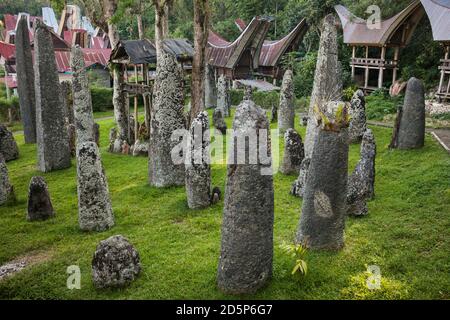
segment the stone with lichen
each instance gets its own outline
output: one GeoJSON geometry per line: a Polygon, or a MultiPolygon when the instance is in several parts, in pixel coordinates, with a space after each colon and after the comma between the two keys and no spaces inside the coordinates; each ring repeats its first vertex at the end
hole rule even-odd
{"type": "Polygon", "coordinates": [[[280,102],[278,110],[278,128],[282,134],[289,128],[294,128],[295,122],[294,97],[295,98],[294,92],[293,77],[293,73],[291,70],[287,70],[284,75],[280,93],[280,102]]]}
{"type": "Polygon", "coordinates": [[[284,153],[282,163],[280,167],[280,172],[287,175],[299,172],[301,164],[304,158],[304,148],[301,137],[294,129],[290,128],[285,132],[284,140],[285,142],[284,149],[284,153]]]}
{"type": "Polygon", "coordinates": [[[17,159],[19,156],[19,149],[12,133],[8,130],[6,126],[2,124],[0,124],[0,154],[2,154],[6,162],[17,159]]]}

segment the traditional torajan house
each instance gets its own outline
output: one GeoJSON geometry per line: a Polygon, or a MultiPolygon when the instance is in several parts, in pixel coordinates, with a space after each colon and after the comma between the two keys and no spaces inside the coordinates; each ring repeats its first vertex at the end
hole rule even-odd
{"type": "Polygon", "coordinates": [[[444,55],[444,59],[441,59],[441,66],[439,67],[441,74],[438,91],[435,95],[440,99],[445,100],[450,99],[450,22],[450,0],[421,0],[431,24],[434,40],[439,42],[443,45],[445,53],[444,55]]]}
{"type": "MultiPolygon", "coordinates": [[[[109,62],[118,67],[123,68],[125,76],[125,83],[123,84],[122,91],[134,97],[135,140],[138,140],[138,96],[142,95],[144,103],[145,117],[145,122],[146,128],[149,128],[150,118],[151,95],[152,91],[152,84],[154,77],[153,71],[155,68],[157,58],[155,42],[144,38],[143,40],[134,40],[120,41],[112,52],[109,62]],[[131,76],[129,71],[130,67],[132,69],[131,76]]],[[[186,72],[192,71],[192,62],[194,53],[194,49],[191,43],[185,39],[165,39],[163,42],[163,50],[175,56],[186,72]]]]}
{"type": "MultiPolygon", "coordinates": [[[[264,41],[260,56],[258,70],[258,75],[271,78],[275,80],[281,79],[284,73],[282,62],[283,58],[286,54],[297,50],[306,32],[308,27],[305,19],[302,19],[291,32],[281,39],[272,41],[268,40],[264,41]]],[[[246,24],[242,19],[236,19],[235,24],[241,31],[245,30],[246,24]]]]}
{"type": "Polygon", "coordinates": [[[342,5],[335,6],[335,9],[340,18],[344,34],[344,42],[352,47],[352,57],[351,61],[352,77],[364,91],[369,92],[385,86],[389,75],[390,82],[393,83],[397,80],[400,54],[400,49],[408,45],[415,30],[425,12],[420,0],[415,0],[406,8],[396,15],[386,20],[381,21],[379,26],[369,23],[365,20],[357,17],[342,5]]]}
{"type": "Polygon", "coordinates": [[[255,17],[236,40],[232,42],[227,41],[216,33],[210,30],[208,40],[206,57],[207,61],[214,69],[216,73],[216,78],[221,75],[225,75],[230,80],[253,78],[254,73],[258,71],[260,57],[264,40],[270,27],[271,19],[266,17],[255,17]]]}

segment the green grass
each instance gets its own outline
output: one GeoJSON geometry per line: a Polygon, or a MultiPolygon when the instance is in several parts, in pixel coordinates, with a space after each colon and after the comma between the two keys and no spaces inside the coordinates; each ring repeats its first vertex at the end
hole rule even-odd
{"type": "MultiPolygon", "coordinates": [[[[111,230],[101,233],[84,233],[79,230],[77,220],[76,164],[69,169],[45,174],[36,171],[35,145],[24,145],[22,136],[17,137],[21,153],[20,159],[7,163],[18,198],[18,204],[0,208],[0,265],[30,252],[40,251],[49,254],[50,258],[0,282],[0,298],[95,299],[230,299],[236,297],[224,295],[217,290],[215,280],[219,254],[223,202],[204,210],[194,211],[187,208],[184,187],[158,189],[147,185],[147,159],[109,154],[106,150],[109,129],[113,126],[112,120],[100,121],[103,164],[107,175],[117,224],[111,230]],[[116,234],[122,234],[132,242],[140,253],[143,270],[138,279],[126,289],[100,291],[94,289],[91,279],[91,258],[99,241],[116,234]],[[27,189],[32,175],[43,175],[47,181],[57,215],[55,219],[31,223],[26,221],[27,189]],[[79,265],[82,273],[81,290],[68,290],[66,268],[71,265],[79,265]]],[[[290,185],[296,177],[278,174],[274,177],[275,197],[274,258],[273,278],[267,287],[255,294],[243,298],[279,299],[450,299],[450,156],[428,135],[425,148],[413,151],[388,151],[391,130],[373,127],[378,146],[376,188],[376,199],[369,203],[369,216],[360,219],[347,218],[345,237],[345,248],[338,253],[309,251],[306,256],[309,274],[302,278],[291,277],[290,272],[295,262],[278,247],[284,242],[292,242],[300,215],[301,200],[289,195],[290,185]],[[366,288],[366,265],[380,265],[382,276],[382,290],[371,291],[366,288]]],[[[224,187],[227,167],[215,164],[212,168],[213,185],[224,187]]],[[[359,146],[353,145],[350,154],[351,171],[359,157],[359,146]]],[[[306,129],[298,127],[303,137],[306,129]]]]}

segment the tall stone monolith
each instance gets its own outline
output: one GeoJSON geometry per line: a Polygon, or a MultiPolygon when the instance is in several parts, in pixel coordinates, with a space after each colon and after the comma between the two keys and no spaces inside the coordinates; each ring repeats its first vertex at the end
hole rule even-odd
{"type": "Polygon", "coordinates": [[[65,124],[65,112],[60,89],[59,80],[55,59],[52,36],[47,26],[38,19],[35,23],[34,50],[35,66],[34,64],[35,78],[36,106],[37,143],[38,163],[38,167],[40,171],[45,172],[68,168],[71,164],[69,141],[65,124]]]}
{"type": "Polygon", "coordinates": [[[209,206],[211,202],[211,174],[209,149],[210,139],[208,113],[206,111],[202,112],[192,121],[190,131],[190,136],[187,142],[187,152],[185,161],[186,169],[186,192],[188,205],[190,209],[201,209],[209,206]]]}
{"type": "Polygon", "coordinates": [[[285,142],[284,149],[284,153],[282,162],[280,168],[280,172],[286,175],[297,173],[298,175],[300,168],[301,164],[304,158],[304,148],[301,137],[294,129],[290,128],[285,132],[284,141],[285,142]]]}
{"type": "MultiPolygon", "coordinates": [[[[125,72],[121,64],[116,64],[112,66],[113,74],[113,97],[114,115],[117,128],[117,135],[115,143],[116,145],[121,146],[125,143],[130,144],[131,135],[129,126],[130,126],[129,116],[128,112],[129,108],[129,101],[128,94],[122,91],[122,86],[125,82],[125,72]]],[[[122,153],[122,147],[113,150],[114,153],[122,153]]]]}
{"type": "Polygon", "coordinates": [[[217,93],[217,108],[219,108],[222,112],[225,117],[226,117],[230,116],[231,98],[230,92],[229,81],[224,75],[221,75],[218,80],[217,87],[218,92],[217,93]]]}
{"type": "Polygon", "coordinates": [[[359,216],[363,216],[368,214],[367,201],[374,198],[375,170],[376,146],[374,135],[370,129],[367,129],[363,136],[360,154],[360,160],[351,176],[349,177],[347,197],[348,211],[348,215],[359,216]]]}
{"type": "Polygon", "coordinates": [[[25,143],[36,143],[36,103],[34,83],[35,79],[30,41],[30,32],[28,24],[28,18],[23,14],[18,23],[15,37],[16,55],[17,88],[19,97],[20,111],[23,124],[25,143]]]}
{"type": "Polygon", "coordinates": [[[351,117],[349,129],[349,137],[350,143],[359,143],[362,139],[365,132],[367,128],[365,108],[365,101],[364,92],[361,90],[357,90],[354,94],[351,100],[349,112],[351,117]]]}
{"type": "Polygon", "coordinates": [[[172,160],[172,151],[181,141],[171,139],[176,130],[185,129],[186,123],[185,117],[183,111],[183,79],[181,67],[177,63],[175,57],[168,53],[162,52],[158,58],[155,84],[151,122],[149,161],[149,181],[150,185],[158,187],[179,186],[185,184],[185,171],[183,155],[179,154],[176,158],[182,158],[181,162],[172,160]]]}
{"type": "Polygon", "coordinates": [[[315,73],[313,89],[310,102],[309,111],[309,120],[307,126],[307,131],[305,139],[305,157],[311,158],[316,139],[319,129],[315,120],[314,111],[315,106],[322,107],[329,101],[341,101],[342,91],[341,67],[338,58],[337,24],[336,17],[331,14],[324,18],[315,73]]]}
{"type": "Polygon", "coordinates": [[[216,108],[217,104],[217,90],[214,69],[211,65],[207,64],[205,70],[205,107],[208,108],[216,108]]]}
{"type": "Polygon", "coordinates": [[[114,217],[110,198],[108,185],[101,160],[101,157],[96,143],[92,141],[86,141],[77,145],[77,190],[78,194],[79,226],[82,231],[103,231],[111,228],[114,224],[114,217]]]}
{"type": "Polygon", "coordinates": [[[294,101],[295,97],[294,92],[293,78],[293,74],[292,70],[286,70],[284,75],[280,93],[280,101],[278,111],[278,128],[281,133],[283,133],[290,128],[294,128],[295,124],[295,116],[294,101]]]}
{"type": "Polygon", "coordinates": [[[237,107],[233,125],[234,133],[234,142],[231,149],[228,166],[222,229],[221,252],[218,269],[218,288],[228,294],[244,294],[253,293],[265,285],[271,277],[272,273],[273,247],[274,199],[273,179],[271,164],[271,156],[269,122],[263,110],[251,101],[244,101],[237,107]],[[254,142],[245,144],[246,139],[254,142]]]}
{"type": "Polygon", "coordinates": [[[71,53],[71,66],[73,73],[73,96],[74,116],[76,131],[77,144],[88,141],[96,141],[94,126],[94,120],[91,95],[87,71],[85,68],[83,53],[79,46],[73,46],[71,53]]]}
{"type": "Polygon", "coordinates": [[[349,118],[347,114],[346,106],[342,106],[333,116],[319,111],[318,122],[320,126],[316,139],[307,178],[300,220],[296,236],[296,242],[312,249],[327,249],[336,250],[342,248],[344,244],[344,233],[347,204],[346,205],[348,172],[348,154],[349,150],[348,133],[349,118]]]}
{"type": "Polygon", "coordinates": [[[14,201],[15,199],[14,189],[10,182],[9,177],[9,175],[5,160],[2,154],[0,154],[0,206],[5,204],[11,201],[14,201]]]}
{"type": "Polygon", "coordinates": [[[411,78],[408,82],[406,89],[404,103],[399,121],[398,134],[395,146],[399,149],[414,149],[423,147],[425,139],[425,90],[422,81],[416,78],[411,78]]]}

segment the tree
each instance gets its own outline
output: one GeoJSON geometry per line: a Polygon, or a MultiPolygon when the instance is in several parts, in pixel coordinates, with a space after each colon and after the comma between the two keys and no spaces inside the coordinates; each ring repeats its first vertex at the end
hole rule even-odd
{"type": "Polygon", "coordinates": [[[155,38],[157,57],[162,51],[162,41],[168,36],[169,30],[169,15],[170,9],[173,4],[173,0],[152,0],[155,7],[155,38]]]}
{"type": "Polygon", "coordinates": [[[206,49],[209,24],[209,0],[194,0],[194,53],[192,75],[191,95],[192,95],[190,115],[189,118],[189,122],[197,116],[204,108],[205,78],[206,49]]]}

